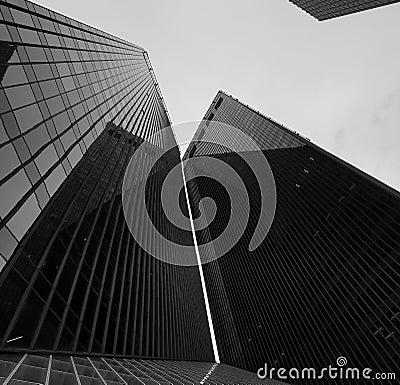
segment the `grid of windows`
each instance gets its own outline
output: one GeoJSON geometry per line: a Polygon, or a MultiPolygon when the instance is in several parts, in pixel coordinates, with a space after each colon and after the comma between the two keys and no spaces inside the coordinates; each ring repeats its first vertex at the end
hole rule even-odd
{"type": "Polygon", "coordinates": [[[0,81],[0,159],[2,165],[0,179],[0,269],[2,268],[23,236],[54,193],[91,144],[105,127],[106,122],[112,121],[139,136],[148,137],[156,130],[169,125],[169,118],[164,106],[146,53],[142,48],[66,17],[28,1],[0,2],[0,81]],[[150,117],[153,123],[152,128],[144,130],[145,115],[150,117]]]}
{"type": "MultiPolygon", "coordinates": [[[[325,367],[336,362],[337,357],[345,356],[351,367],[369,367],[376,371],[399,372],[400,292],[400,194],[392,189],[337,158],[224,93],[220,91],[205,116],[215,113],[214,121],[229,124],[252,136],[260,146],[272,169],[277,189],[277,205],[273,225],[262,243],[256,250],[249,252],[248,246],[257,224],[261,202],[258,184],[249,168],[238,155],[205,143],[197,143],[192,156],[213,156],[227,163],[238,172],[247,190],[236,193],[250,196],[250,218],[243,236],[230,251],[216,261],[206,264],[203,268],[221,362],[255,371],[266,361],[270,367],[325,367]],[[235,330],[238,338],[224,336],[227,329],[235,330]],[[222,97],[223,100],[216,111],[213,104],[222,97]]],[[[194,216],[202,198],[211,197],[215,200],[220,214],[202,235],[209,240],[215,239],[229,218],[230,204],[219,184],[199,179],[189,190],[194,216]]],[[[201,135],[206,141],[209,128],[200,126],[195,136],[201,135]]],[[[193,151],[193,142],[188,148],[187,156],[193,151]]]]}
{"type": "Polygon", "coordinates": [[[274,384],[278,382],[266,380],[261,382],[255,374],[221,364],[217,365],[209,362],[197,362],[162,360],[151,360],[124,358],[101,357],[63,356],[58,355],[50,356],[28,355],[8,354],[10,355],[0,355],[0,382],[5,385],[12,384],[28,384],[27,380],[32,381],[36,384],[93,385],[103,384],[114,385],[120,384],[131,385],[145,384],[160,385],[190,385],[194,383],[223,384],[274,384]]]}
{"type": "Polygon", "coordinates": [[[367,10],[400,2],[397,0],[323,0],[288,0],[290,1],[320,21],[367,10]]]}
{"type": "MultiPolygon", "coordinates": [[[[2,165],[0,184],[0,269],[0,350],[7,351],[79,352],[147,357],[204,360],[213,360],[213,353],[198,268],[169,265],[147,254],[135,241],[126,224],[122,206],[122,183],[126,168],[135,150],[145,139],[158,147],[175,145],[165,162],[172,166],[181,161],[171,127],[153,139],[152,135],[171,124],[146,52],[141,48],[31,3],[21,0],[7,3],[0,1],[1,23],[1,55],[0,154],[2,165]]],[[[148,182],[150,198],[154,197],[162,184],[164,170],[161,166],[148,182]]],[[[146,207],[136,207],[133,213],[144,235],[151,233],[143,224],[146,207]]],[[[156,217],[165,229],[165,221],[156,217]]]]}
{"type": "MultiPolygon", "coordinates": [[[[198,269],[194,267],[187,268],[166,264],[150,256],[135,242],[125,222],[121,196],[124,173],[133,153],[143,139],[110,122],[90,147],[54,195],[17,248],[0,276],[0,308],[3,315],[0,320],[0,348],[123,354],[129,355],[189,359],[213,359],[212,350],[198,269]]],[[[162,185],[163,175],[162,168],[150,181],[150,193],[154,194],[162,185]]],[[[146,208],[136,205],[133,211],[138,224],[143,223],[146,208]]],[[[178,148],[169,158],[171,167],[180,161],[178,148]]],[[[167,227],[160,221],[162,231],[167,227]]]]}

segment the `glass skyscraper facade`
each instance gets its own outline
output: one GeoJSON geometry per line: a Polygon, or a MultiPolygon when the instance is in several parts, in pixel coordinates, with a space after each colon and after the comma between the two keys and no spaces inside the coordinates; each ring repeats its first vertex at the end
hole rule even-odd
{"type": "MultiPolygon", "coordinates": [[[[20,348],[38,350],[118,354],[145,357],[164,357],[184,359],[212,359],[213,357],[199,274],[197,267],[187,268],[164,263],[154,258],[141,249],[132,236],[125,222],[121,196],[123,177],[131,156],[144,139],[109,122],[50,200],[43,211],[18,246],[2,274],[0,303],[3,315],[1,319],[2,348],[20,348]],[[193,340],[199,343],[192,345],[193,340]]],[[[134,213],[140,223],[145,207],[138,207],[134,213]]],[[[169,159],[180,162],[179,151],[175,147],[176,153],[169,159]]],[[[161,173],[157,173],[151,186],[153,192],[161,173]]]]}
{"type": "Polygon", "coordinates": [[[1,204],[0,256],[0,267],[4,266],[19,242],[54,193],[105,127],[109,120],[144,138],[153,132],[170,124],[145,50],[135,45],[68,18],[30,2],[18,1],[1,4],[0,44],[1,48],[0,130],[1,150],[0,200],[1,204]]]}
{"type": "Polygon", "coordinates": [[[288,0],[320,21],[355,13],[400,2],[398,0],[288,0]]]}
{"type": "Polygon", "coordinates": [[[142,241],[155,242],[142,220],[146,210],[152,209],[152,218],[158,230],[193,246],[193,239],[167,228],[158,205],[151,205],[169,169],[180,162],[180,155],[161,94],[146,51],[140,47],[27,1],[0,1],[0,162],[0,384],[127,384],[260,383],[256,375],[215,362],[198,266],[170,265],[148,254],[131,235],[122,203],[123,180],[129,163],[139,146],[145,141],[158,148],[168,147],[169,151],[152,172],[147,183],[148,207],[136,205],[134,195],[128,200],[134,209],[130,214],[141,231],[142,241]]]}
{"type": "MultiPolygon", "coordinates": [[[[213,361],[214,357],[198,268],[176,266],[164,263],[147,254],[134,240],[126,224],[122,208],[122,183],[126,167],[133,153],[142,142],[151,140],[152,134],[170,126],[170,121],[146,52],[142,48],[29,2],[17,1],[0,4],[1,20],[0,158],[1,162],[0,199],[1,204],[0,243],[1,268],[0,283],[0,351],[6,351],[78,352],[82,353],[213,361]]],[[[176,144],[172,129],[168,127],[155,145],[176,144]]],[[[180,162],[179,150],[176,146],[169,154],[169,163],[180,162]]],[[[134,212],[140,222],[140,210],[134,212]]],[[[152,180],[157,182],[157,173],[152,180]]]]}
{"type": "MultiPolygon", "coordinates": [[[[204,274],[221,362],[254,371],[268,363],[268,367],[303,368],[321,368],[336,364],[336,359],[341,356],[347,358],[348,366],[360,368],[368,367],[377,372],[399,372],[400,290],[400,194],[394,190],[313,144],[306,138],[274,121],[220,90],[215,97],[185,154],[185,158],[213,157],[227,164],[238,173],[245,186],[244,190],[237,189],[236,194],[250,199],[250,215],[242,237],[232,241],[234,245],[224,256],[203,266],[204,274]],[[255,141],[271,167],[276,184],[276,210],[272,226],[258,248],[249,252],[249,242],[255,230],[262,204],[258,180],[239,153],[214,144],[212,140],[219,135],[221,122],[239,129],[255,141]]],[[[210,251],[200,256],[204,261],[212,251],[214,241],[221,233],[221,226],[226,226],[233,209],[229,197],[219,183],[208,179],[196,178],[190,184],[191,207],[195,217],[201,210],[201,199],[212,198],[218,208],[217,214],[207,229],[196,229],[199,244],[208,242],[210,251]]],[[[194,169],[193,175],[202,174],[194,169]]]]}

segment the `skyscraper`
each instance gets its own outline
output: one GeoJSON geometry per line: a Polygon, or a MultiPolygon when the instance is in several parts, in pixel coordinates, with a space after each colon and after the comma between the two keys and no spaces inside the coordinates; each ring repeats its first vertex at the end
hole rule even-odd
{"type": "MultiPolygon", "coordinates": [[[[221,91],[216,95],[185,154],[185,160],[213,158],[235,170],[244,186],[227,181],[232,185],[228,194],[219,179],[212,180],[197,176],[205,173],[194,165],[186,178],[195,177],[189,184],[190,201],[193,213],[205,212],[203,205],[204,197],[215,200],[216,214],[202,230],[195,228],[199,244],[208,244],[208,252],[200,255],[202,261],[207,261],[215,243],[239,207],[232,204],[237,195],[242,203],[249,197],[250,213],[242,236],[238,239],[231,237],[231,249],[221,256],[203,266],[204,274],[221,362],[240,367],[254,372],[266,363],[271,367],[300,368],[321,368],[335,365],[339,356],[346,357],[349,367],[370,368],[377,372],[399,372],[399,368],[400,295],[399,279],[400,273],[400,194],[396,191],[322,149],[297,133],[283,126],[221,91]],[[256,249],[248,250],[263,209],[270,196],[261,194],[261,180],[243,159],[244,154],[250,160],[259,155],[254,150],[232,151],[228,145],[215,145],[214,140],[219,136],[223,125],[232,126],[244,133],[256,143],[269,164],[273,174],[276,191],[276,208],[271,227],[256,249]],[[227,329],[234,332],[226,339],[227,329]]],[[[240,220],[232,225],[241,226],[240,220]]]]}
{"type": "MultiPolygon", "coordinates": [[[[122,185],[128,163],[142,143],[149,142],[150,146],[172,148],[147,181],[150,200],[160,186],[168,168],[180,163],[180,157],[165,106],[147,55],[144,49],[30,2],[21,0],[0,4],[0,77],[0,154],[1,164],[0,187],[0,312],[0,383],[9,384],[22,382],[52,384],[138,384],[182,384],[212,380],[230,384],[233,380],[245,383],[259,382],[255,374],[215,363],[198,267],[168,264],[148,254],[136,241],[129,231],[122,207],[122,185]],[[153,145],[152,139],[155,133],[161,133],[153,145]]],[[[135,207],[133,214],[146,242],[154,242],[141,220],[145,207],[135,207]]],[[[153,218],[159,230],[171,233],[156,211],[153,218]]],[[[193,238],[182,240],[193,246],[193,238]]],[[[173,234],[179,238],[188,237],[184,234],[173,234]]]]}
{"type": "Polygon", "coordinates": [[[320,21],[338,17],[371,9],[400,2],[398,0],[288,0],[320,21]]]}
{"type": "MultiPolygon", "coordinates": [[[[2,5],[4,46],[12,47],[4,52],[2,92],[2,174],[0,197],[2,207],[1,240],[3,267],[0,284],[1,299],[0,348],[118,354],[164,358],[213,360],[213,354],[198,269],[169,265],[151,257],[136,244],[127,227],[122,210],[121,195],[124,172],[135,149],[157,131],[169,126],[169,120],[145,51],[138,47],[28,2],[8,6],[2,5]]],[[[162,141],[176,142],[170,128],[163,133],[162,141]]],[[[179,163],[179,152],[176,147],[169,159],[179,163]]]]}

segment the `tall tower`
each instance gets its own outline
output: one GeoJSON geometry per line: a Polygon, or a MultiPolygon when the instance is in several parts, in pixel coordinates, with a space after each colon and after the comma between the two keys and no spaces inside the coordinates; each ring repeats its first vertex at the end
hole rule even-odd
{"type": "MultiPolygon", "coordinates": [[[[27,1],[1,2],[0,41],[0,164],[0,383],[7,384],[23,382],[49,384],[184,384],[215,379],[219,383],[231,383],[233,378],[242,383],[260,382],[255,374],[215,363],[198,267],[178,266],[166,263],[146,252],[130,233],[122,207],[122,185],[128,163],[143,142],[170,149],[164,163],[153,172],[147,184],[150,202],[165,176],[164,164],[171,167],[180,163],[180,158],[166,109],[146,52],[140,47],[27,1]],[[155,133],[159,133],[156,143],[151,142],[155,133]]],[[[155,242],[142,220],[146,207],[138,205],[132,213],[146,242],[155,242]]],[[[152,217],[160,231],[170,232],[156,209],[152,217]]],[[[183,239],[189,245],[194,244],[192,239],[183,239]]]]}
{"type": "Polygon", "coordinates": [[[291,2],[320,21],[321,21],[347,15],[380,7],[400,2],[397,0],[343,0],[339,1],[333,0],[288,0],[291,2]]]}
{"type": "MultiPolygon", "coordinates": [[[[204,274],[221,362],[255,371],[266,363],[271,367],[298,368],[335,366],[339,355],[347,358],[348,366],[360,368],[368,367],[377,372],[399,372],[399,367],[400,295],[399,279],[400,273],[400,194],[394,190],[315,145],[308,140],[221,91],[215,97],[185,154],[185,160],[212,158],[234,170],[243,183],[243,187],[228,181],[233,186],[229,192],[220,184],[222,179],[211,180],[197,175],[204,175],[204,170],[193,168],[187,177],[194,176],[190,189],[192,212],[204,212],[205,197],[213,199],[217,208],[215,216],[201,230],[197,227],[198,243],[207,243],[209,252],[199,255],[203,261],[208,261],[213,247],[236,212],[243,209],[232,204],[238,195],[241,203],[249,199],[251,209],[241,238],[230,237],[231,249],[203,266],[204,274]],[[276,191],[276,207],[270,231],[257,239],[261,243],[255,248],[249,247],[263,209],[271,197],[267,194],[262,196],[261,186],[263,181],[243,158],[252,160],[257,154],[254,150],[232,151],[228,145],[214,145],[224,125],[232,126],[256,143],[262,155],[268,162],[273,174],[276,191]],[[231,331],[229,340],[225,335],[228,326],[231,331]]],[[[240,220],[232,224],[234,228],[243,225],[240,220]]]]}
{"type": "MultiPolygon", "coordinates": [[[[145,51],[141,48],[69,19],[31,3],[26,3],[26,9],[19,6],[2,6],[4,46],[12,47],[5,51],[1,92],[2,98],[2,173],[0,196],[2,207],[1,218],[1,256],[3,269],[0,279],[0,308],[2,315],[0,323],[0,349],[17,349],[80,352],[183,359],[212,360],[213,354],[198,269],[169,265],[150,256],[135,242],[125,222],[121,197],[124,172],[135,149],[157,131],[169,126],[169,120],[145,51]]],[[[169,127],[163,133],[161,147],[167,142],[176,142],[169,127]]],[[[175,164],[180,162],[179,151],[176,147],[170,158],[175,164]]]]}

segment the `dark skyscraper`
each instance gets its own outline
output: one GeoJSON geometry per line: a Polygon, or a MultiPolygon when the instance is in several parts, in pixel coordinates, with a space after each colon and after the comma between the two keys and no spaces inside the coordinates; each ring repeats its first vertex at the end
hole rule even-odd
{"type": "MultiPolygon", "coordinates": [[[[2,347],[9,348],[17,347],[55,351],[89,352],[186,359],[213,359],[212,350],[198,269],[194,267],[188,268],[167,264],[146,254],[134,241],[126,224],[122,208],[121,190],[124,172],[133,153],[143,139],[110,123],[93,143],[59,188],[21,242],[4,271],[1,286],[1,306],[3,315],[1,322],[2,347]],[[199,340],[198,344],[190,345],[190,340],[199,340]]],[[[179,163],[179,153],[176,147],[175,161],[179,163]]],[[[139,211],[135,211],[138,218],[143,214],[139,211]]]]}
{"type": "MultiPolygon", "coordinates": [[[[217,180],[196,178],[196,183],[188,183],[193,215],[203,211],[199,200],[211,197],[217,205],[216,214],[206,230],[196,230],[199,244],[209,242],[209,252],[199,255],[203,261],[208,259],[213,247],[212,241],[220,236],[233,213],[239,209],[232,205],[232,197],[240,196],[240,202],[250,201],[250,213],[243,235],[238,239],[232,239],[232,248],[219,258],[203,266],[204,274],[221,362],[255,371],[266,363],[269,367],[302,368],[321,368],[336,364],[337,357],[346,357],[349,367],[372,368],[374,372],[399,372],[400,290],[400,194],[394,190],[313,144],[309,140],[286,128],[230,96],[220,91],[213,101],[187,150],[185,158],[215,158],[234,169],[244,184],[243,190],[234,185],[229,195],[217,180]],[[267,195],[261,199],[260,181],[239,153],[211,143],[221,132],[221,124],[231,125],[249,136],[259,147],[271,167],[276,187],[276,211],[270,230],[257,248],[250,252],[249,245],[267,195]],[[229,338],[225,334],[230,329],[229,338]]],[[[255,156],[257,152],[247,152],[248,160],[255,156]]],[[[202,174],[202,170],[193,169],[193,176],[202,174]]]]}
{"type": "Polygon", "coordinates": [[[371,9],[400,2],[398,0],[288,0],[320,21],[338,17],[371,9]]]}
{"type": "MultiPolygon", "coordinates": [[[[147,54],[143,49],[30,3],[26,3],[26,9],[2,5],[2,39],[11,41],[3,56],[2,107],[2,142],[1,147],[2,173],[0,196],[2,211],[0,248],[4,267],[0,279],[0,348],[135,355],[143,357],[212,360],[213,355],[201,284],[198,269],[169,265],[150,256],[136,244],[125,222],[121,198],[123,177],[128,163],[135,149],[157,131],[169,126],[169,120],[148,61],[147,54]]],[[[175,142],[171,128],[163,131],[161,147],[167,142],[175,142]]],[[[177,164],[181,161],[176,147],[169,159],[177,164]]]]}
{"type": "MultiPolygon", "coordinates": [[[[168,115],[147,55],[144,49],[30,2],[21,0],[0,4],[0,79],[0,165],[0,382],[6,384],[23,383],[61,384],[186,384],[214,379],[220,383],[254,383],[259,381],[255,374],[215,363],[198,266],[171,265],[147,253],[130,233],[122,203],[122,186],[126,169],[132,156],[143,142],[151,143],[145,148],[172,148],[151,174],[147,184],[149,207],[134,206],[132,214],[146,243],[155,242],[142,220],[145,210],[149,209],[169,166],[180,165],[180,157],[168,115]],[[153,144],[154,133],[161,133],[153,144]]],[[[172,234],[154,208],[152,218],[160,230],[172,234]]],[[[182,239],[185,244],[194,245],[190,232],[190,239],[182,239]]],[[[188,238],[186,234],[173,234],[178,238],[188,238]]]]}

